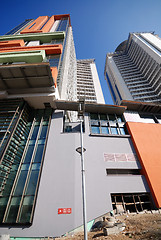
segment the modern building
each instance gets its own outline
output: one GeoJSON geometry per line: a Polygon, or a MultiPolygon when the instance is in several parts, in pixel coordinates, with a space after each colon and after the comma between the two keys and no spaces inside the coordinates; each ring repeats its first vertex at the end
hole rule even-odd
{"type": "Polygon", "coordinates": [[[48,103],[52,105],[51,99],[77,100],[77,85],[76,58],[73,37],[69,14],[66,15],[40,16],[35,20],[33,19],[27,20],[9,32],[5,35],[0,37],[0,55],[1,73],[0,71],[1,79],[1,98],[24,98],[32,106],[36,108],[44,107],[44,102],[48,103]]]}
{"type": "MultiPolygon", "coordinates": [[[[11,239],[24,238],[35,238],[56,237],[79,228],[83,224],[82,208],[81,162],[80,156],[76,150],[80,145],[80,121],[72,121],[73,112],[77,112],[79,104],[77,100],[77,78],[75,52],[69,15],[54,15],[50,17],[46,16],[39,17],[35,20],[28,20],[21,24],[6,35],[0,37],[0,168],[0,235],[9,235],[11,239]]],[[[124,101],[121,106],[85,102],[84,106],[83,133],[84,146],[87,150],[84,154],[85,162],[87,206],[87,220],[89,229],[97,218],[111,211],[118,212],[134,212],[161,207],[161,185],[160,178],[161,166],[160,162],[161,152],[160,148],[161,124],[161,106],[157,104],[141,103],[128,101],[124,101]]],[[[87,67],[89,75],[97,72],[93,60],[82,60],[88,65],[90,61],[90,67],[87,67]]],[[[97,79],[93,81],[97,101],[102,101],[97,95],[97,90],[100,89],[97,79]]]]}
{"type": "MultiPolygon", "coordinates": [[[[1,158],[1,178],[3,181],[1,187],[1,219],[0,230],[1,234],[8,234],[12,237],[30,237],[41,238],[45,236],[59,236],[78,228],[82,225],[81,167],[80,155],[75,151],[80,145],[80,126],[79,122],[70,122],[70,131],[66,131],[66,123],[69,127],[68,116],[65,116],[66,111],[77,111],[79,103],[56,100],[54,109],[48,108],[37,110],[32,108],[24,101],[20,102],[15,100],[11,100],[12,102],[1,100],[2,114],[4,117],[4,108],[8,110],[5,114],[9,115],[6,121],[4,132],[8,131],[7,145],[1,158]],[[8,133],[13,126],[12,136],[8,133]]],[[[96,219],[110,211],[119,212],[129,211],[134,212],[153,209],[152,206],[161,207],[160,180],[160,174],[161,166],[160,162],[161,152],[159,147],[160,141],[160,133],[161,129],[160,120],[161,107],[154,104],[153,105],[142,103],[124,102],[122,106],[108,105],[92,103],[85,103],[84,130],[83,138],[86,151],[84,155],[85,163],[88,227],[90,228],[96,219]],[[149,130],[153,139],[152,143],[149,135],[149,130]]]]}
{"type": "Polygon", "coordinates": [[[140,33],[130,33],[128,39],[120,44],[116,49],[114,53],[108,53],[106,57],[105,72],[105,78],[108,84],[113,100],[115,104],[120,104],[121,100],[133,100],[137,101],[146,102],[161,103],[161,86],[160,88],[161,80],[161,39],[157,35],[152,32],[142,32],[140,33]]]}
{"type": "Polygon", "coordinates": [[[77,60],[77,98],[78,100],[84,98],[86,102],[97,103],[105,103],[101,87],[97,71],[95,61],[95,59],[86,59],[82,60],[77,60]]]}

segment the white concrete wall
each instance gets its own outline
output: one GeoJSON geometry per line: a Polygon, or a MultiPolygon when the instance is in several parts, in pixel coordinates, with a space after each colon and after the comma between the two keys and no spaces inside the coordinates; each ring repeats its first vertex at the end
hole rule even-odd
{"type": "Polygon", "coordinates": [[[95,63],[91,63],[90,65],[93,79],[94,86],[97,100],[97,103],[105,104],[105,102],[101,86],[97,70],[96,65],[95,63]]]}
{"type": "Polygon", "coordinates": [[[53,25],[49,32],[53,32],[56,31],[57,28],[59,24],[60,20],[56,20],[53,25]]]}
{"type": "Polygon", "coordinates": [[[146,41],[137,35],[135,34],[134,33],[133,37],[132,37],[135,42],[146,52],[159,64],[161,64],[161,55],[157,50],[156,52],[154,48],[149,45],[151,44],[146,43],[146,41]]]}
{"type": "Polygon", "coordinates": [[[120,73],[112,57],[110,56],[108,57],[107,55],[108,60],[107,58],[106,65],[106,71],[110,79],[111,83],[111,84],[113,87],[113,89],[118,100],[119,98],[119,97],[115,87],[115,83],[117,85],[119,92],[123,100],[124,99],[129,100],[133,100],[133,98],[130,92],[127,87],[125,82],[120,73]],[[112,73],[112,77],[111,75],[112,73]]]}
{"type": "Polygon", "coordinates": [[[159,50],[161,51],[161,39],[160,38],[156,36],[151,33],[141,33],[143,34],[139,34],[151,44],[159,50]]]}
{"type": "Polygon", "coordinates": [[[156,122],[152,119],[154,118],[147,118],[139,117],[141,116],[137,113],[139,112],[135,112],[127,111],[124,113],[124,117],[127,122],[135,122],[150,123],[154,123],[156,122]]]}

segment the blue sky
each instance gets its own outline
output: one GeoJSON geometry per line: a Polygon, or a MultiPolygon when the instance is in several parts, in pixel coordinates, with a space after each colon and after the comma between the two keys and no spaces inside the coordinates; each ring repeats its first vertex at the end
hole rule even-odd
{"type": "Polygon", "coordinates": [[[25,1],[15,0],[1,1],[1,13],[0,18],[1,22],[0,31],[0,35],[2,35],[13,28],[25,19],[34,18],[45,15],[64,14],[69,13],[71,16],[71,21],[72,25],[76,51],[77,59],[95,58],[97,68],[106,102],[107,104],[112,104],[112,102],[104,76],[104,69],[106,53],[109,52],[113,52],[120,43],[128,38],[129,32],[153,31],[161,37],[161,0],[29,0],[25,1]]]}

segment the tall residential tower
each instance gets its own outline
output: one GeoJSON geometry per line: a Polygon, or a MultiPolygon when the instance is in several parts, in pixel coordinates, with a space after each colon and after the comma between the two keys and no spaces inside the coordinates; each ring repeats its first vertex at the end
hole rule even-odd
{"type": "Polygon", "coordinates": [[[77,99],[84,98],[86,102],[101,103],[105,103],[101,87],[97,71],[95,61],[94,59],[84,59],[82,60],[77,60],[77,99]]]}
{"type": "Polygon", "coordinates": [[[83,222],[82,209],[81,158],[77,151],[81,146],[80,137],[80,125],[83,125],[83,147],[88,151],[84,152],[86,180],[87,212],[88,230],[94,224],[95,220],[113,210],[115,213],[144,211],[144,209],[161,208],[161,183],[160,179],[161,165],[161,150],[160,146],[161,130],[161,106],[154,104],[124,101],[121,106],[103,104],[103,99],[95,64],[93,59],[76,61],[72,30],[70,22],[70,15],[41,16],[34,20],[27,20],[5,35],[0,37],[0,169],[0,235],[10,235],[11,239],[18,240],[19,238],[38,239],[61,236],[67,233],[73,234],[75,230],[79,230],[83,222]],[[79,95],[87,100],[80,109],[79,95]],[[77,119],[78,108],[83,114],[83,118],[77,119]],[[71,121],[74,115],[77,121],[71,121]]]}
{"type": "Polygon", "coordinates": [[[119,104],[123,100],[132,100],[146,102],[161,103],[161,39],[156,35],[152,32],[146,33],[143,32],[139,33],[130,33],[128,39],[120,44],[116,49],[114,53],[108,53],[106,57],[105,74],[105,78],[107,81],[113,100],[115,104],[119,104]]]}

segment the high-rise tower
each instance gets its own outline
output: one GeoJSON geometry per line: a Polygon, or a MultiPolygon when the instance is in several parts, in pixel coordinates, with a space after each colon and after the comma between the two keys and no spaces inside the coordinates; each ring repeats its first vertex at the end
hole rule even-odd
{"type": "Polygon", "coordinates": [[[77,96],[78,100],[83,97],[83,99],[84,97],[86,102],[101,103],[105,103],[98,75],[94,59],[84,59],[82,60],[77,60],[77,96]]]}
{"type": "Polygon", "coordinates": [[[106,57],[105,75],[114,103],[119,104],[123,100],[132,100],[146,102],[161,103],[161,75],[161,39],[156,35],[152,32],[146,33],[143,32],[139,33],[130,33],[128,39],[120,44],[116,49],[114,53],[108,53],[106,57]]]}
{"type": "Polygon", "coordinates": [[[69,14],[64,15],[41,16],[36,19],[30,19],[23,22],[3,36],[0,36],[0,224],[23,225],[30,225],[33,220],[33,214],[36,202],[40,179],[51,120],[51,116],[54,108],[56,99],[75,101],[77,100],[76,83],[77,83],[76,68],[76,57],[71,24],[69,14]]]}
{"type": "Polygon", "coordinates": [[[5,35],[0,37],[0,61],[1,67],[0,71],[1,79],[1,84],[0,93],[1,97],[10,98],[14,97],[23,98],[36,108],[40,108],[44,107],[44,102],[50,103],[52,107],[52,99],[77,100],[76,89],[76,58],[72,32],[72,28],[70,22],[70,17],[67,13],[67,15],[42,16],[37,18],[36,20],[32,19],[27,20],[9,32],[5,35]]]}
{"type": "Polygon", "coordinates": [[[83,133],[85,153],[86,190],[87,194],[87,214],[88,228],[99,217],[105,215],[113,209],[114,212],[139,211],[152,208],[151,204],[153,199],[157,208],[161,207],[161,183],[159,179],[161,168],[160,160],[161,156],[160,144],[161,128],[160,122],[161,116],[161,107],[155,104],[135,103],[128,101],[124,101],[121,106],[101,104],[103,100],[95,64],[93,60],[79,60],[76,66],[76,59],[69,15],[54,15],[50,17],[42,16],[34,20],[27,20],[5,35],[0,37],[0,169],[0,235],[7,234],[12,238],[39,238],[60,236],[68,232],[72,233],[82,225],[83,221],[82,213],[81,176],[81,165],[80,156],[77,152],[80,145],[80,121],[72,121],[72,116],[77,116],[78,108],[83,115],[83,133]],[[77,98],[77,89],[79,98],[86,96],[86,101],[81,108],[77,98]],[[153,141],[147,135],[150,130],[153,141]]]}

